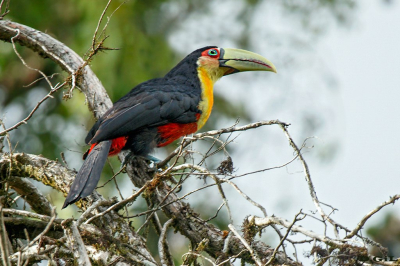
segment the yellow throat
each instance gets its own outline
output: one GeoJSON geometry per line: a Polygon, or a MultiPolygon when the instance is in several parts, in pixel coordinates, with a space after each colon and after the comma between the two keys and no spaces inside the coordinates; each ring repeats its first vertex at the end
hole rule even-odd
{"type": "Polygon", "coordinates": [[[200,82],[202,91],[201,96],[201,100],[198,107],[202,112],[201,116],[197,122],[197,130],[204,126],[210,115],[212,110],[214,100],[213,97],[213,88],[214,84],[218,79],[222,77],[224,73],[221,69],[217,68],[213,68],[205,66],[198,66],[198,75],[200,82]]]}

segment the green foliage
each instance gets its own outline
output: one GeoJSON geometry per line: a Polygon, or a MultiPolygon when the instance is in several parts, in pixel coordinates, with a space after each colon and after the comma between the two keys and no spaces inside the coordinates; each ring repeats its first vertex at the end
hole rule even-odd
{"type": "MultiPolygon", "coordinates": [[[[379,243],[383,246],[388,248],[388,256],[394,256],[397,258],[400,253],[400,218],[393,213],[388,213],[378,225],[372,226],[367,229],[367,234],[375,241],[379,243]]],[[[375,256],[382,256],[382,254],[377,247],[373,247],[373,251],[375,256]]]]}

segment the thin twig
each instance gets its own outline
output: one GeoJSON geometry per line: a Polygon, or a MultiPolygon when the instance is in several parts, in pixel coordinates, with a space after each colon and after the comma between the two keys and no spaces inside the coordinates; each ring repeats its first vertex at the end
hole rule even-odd
{"type": "Polygon", "coordinates": [[[281,238],[280,242],[276,247],[274,250],[274,251],[267,263],[265,264],[266,266],[270,264],[275,258],[275,256],[281,245],[282,247],[283,243],[287,238],[292,228],[296,222],[304,218],[304,215],[303,218],[299,219],[298,218],[299,215],[302,214],[302,210],[300,210],[300,212],[296,214],[296,215],[292,222],[287,229],[286,234],[281,238]]]}
{"type": "Polygon", "coordinates": [[[107,180],[104,184],[101,185],[96,187],[96,189],[103,188],[105,186],[114,179],[117,177],[115,176],[117,176],[126,169],[126,165],[124,165],[117,173],[113,174],[113,176],[107,180]]]}
{"type": "Polygon", "coordinates": [[[296,159],[300,157],[296,154],[292,159],[285,163],[281,165],[270,167],[254,171],[253,171],[238,175],[229,175],[229,180],[235,179],[241,177],[258,173],[272,170],[277,169],[279,169],[287,166],[296,160],[296,159]]]}
{"type": "Polygon", "coordinates": [[[221,185],[222,179],[219,178],[215,175],[211,173],[205,168],[202,167],[198,165],[190,164],[182,164],[170,170],[177,171],[184,169],[191,169],[199,171],[201,173],[205,174],[209,176],[214,180],[216,185],[217,185],[219,191],[228,212],[228,215],[231,223],[233,222],[231,210],[229,206],[228,201],[223,190],[221,185]]]}
{"type": "Polygon", "coordinates": [[[211,217],[206,220],[205,221],[205,222],[209,222],[210,221],[218,216],[219,212],[221,209],[225,204],[225,202],[223,202],[219,207],[216,212],[214,216],[211,217]]]}
{"type": "Polygon", "coordinates": [[[310,194],[316,208],[323,219],[328,221],[335,227],[339,227],[347,231],[351,231],[350,230],[336,222],[325,213],[321,206],[319,201],[312,181],[311,176],[308,165],[307,164],[301,152],[301,148],[300,150],[290,135],[288,131],[286,126],[283,124],[279,124],[281,128],[284,132],[288,140],[290,145],[298,156],[301,163],[303,167],[306,180],[309,188],[310,194]]]}
{"type": "Polygon", "coordinates": [[[55,207],[53,207],[52,210],[52,216],[50,220],[44,230],[33,239],[23,250],[24,251],[25,251],[30,247],[43,236],[49,231],[53,223],[56,218],[57,215],[55,211],[55,207]]]}
{"type": "Polygon", "coordinates": [[[374,209],[370,211],[367,215],[365,215],[362,219],[357,225],[357,226],[344,238],[349,239],[358,234],[358,233],[370,217],[376,213],[381,209],[386,206],[393,203],[400,198],[400,194],[396,194],[395,196],[389,198],[391,199],[382,203],[374,209]]]}
{"type": "MultiPolygon", "coordinates": [[[[1,20],[11,11],[8,9],[9,7],[10,0],[7,0],[4,12],[2,13],[0,13],[0,20],[1,20]]],[[[0,4],[0,12],[2,12],[3,5],[5,1],[6,0],[2,0],[0,4]]]]}
{"type": "Polygon", "coordinates": [[[101,23],[106,12],[112,0],[109,0],[100,17],[98,21],[98,23],[95,30],[92,41],[92,49],[93,51],[96,50],[95,43],[96,45],[97,35],[98,31],[101,23]]]}
{"type": "Polygon", "coordinates": [[[207,257],[199,253],[193,252],[194,251],[190,251],[182,255],[182,260],[184,261],[183,257],[184,259],[184,257],[189,255],[204,258],[202,259],[206,260],[214,266],[218,266],[213,262],[215,261],[213,261],[207,257]]]}
{"type": "Polygon", "coordinates": [[[209,188],[216,185],[217,184],[213,183],[194,190],[189,192],[181,197],[180,197],[173,201],[167,203],[163,205],[160,205],[160,204],[156,207],[150,210],[145,211],[134,215],[128,216],[123,217],[125,218],[133,218],[138,217],[149,214],[149,213],[161,210],[162,209],[167,206],[184,199],[188,196],[197,192],[204,189],[209,188]]]}
{"type": "Polygon", "coordinates": [[[11,38],[11,42],[13,47],[13,49],[15,53],[23,64],[26,67],[31,70],[38,72],[46,81],[50,87],[52,89],[53,89],[53,85],[52,84],[46,75],[40,70],[32,67],[28,65],[19,53],[16,48],[14,39],[18,37],[20,34],[20,30],[18,29],[14,30],[17,32],[15,36],[11,38]]]}
{"type": "MultiPolygon", "coordinates": [[[[291,228],[293,233],[294,232],[298,232],[313,239],[335,246],[339,247],[342,246],[348,242],[349,240],[342,239],[342,240],[338,239],[336,240],[331,238],[327,236],[318,234],[301,226],[293,225],[291,228]]],[[[287,228],[291,227],[291,223],[288,221],[279,217],[269,216],[262,218],[261,218],[254,216],[250,216],[247,218],[250,224],[253,224],[263,228],[273,224],[281,225],[287,228]]]]}
{"type": "MultiPolygon", "coordinates": [[[[98,38],[96,37],[100,25],[107,10],[112,0],[109,0],[109,1],[104,9],[102,14],[98,22],[92,41],[92,50],[95,54],[99,50],[105,50],[103,49],[112,50],[118,50],[118,48],[104,48],[102,44],[107,37],[106,35],[104,38],[96,48],[95,45],[96,41],[98,38]]],[[[109,17],[107,17],[107,21],[103,28],[101,33],[100,36],[104,36],[109,23],[111,20],[111,18],[114,14],[120,7],[126,3],[126,1],[122,1],[119,6],[111,13],[109,17]]]]}
{"type": "MultiPolygon", "coordinates": [[[[12,209],[4,208],[3,211],[4,213],[12,215],[17,215],[32,218],[38,219],[42,221],[48,222],[51,220],[52,216],[43,215],[27,211],[23,210],[12,209]]],[[[64,220],[60,219],[55,219],[54,221],[58,223],[59,223],[64,220]]]]}
{"type": "Polygon", "coordinates": [[[91,205],[91,206],[87,208],[85,212],[83,212],[79,218],[76,223],[78,227],[83,223],[83,221],[87,219],[87,218],[91,213],[93,211],[97,208],[103,204],[103,201],[99,200],[95,202],[91,205]]]}
{"type": "Polygon", "coordinates": [[[243,253],[248,251],[245,249],[241,250],[238,254],[232,256],[225,260],[221,262],[216,265],[217,266],[225,265],[225,263],[226,263],[233,259],[234,260],[242,254],[243,253]]]}
{"type": "Polygon", "coordinates": [[[238,193],[253,205],[260,209],[264,215],[265,216],[267,216],[267,214],[266,210],[262,205],[258,203],[253,200],[246,194],[233,182],[227,179],[221,179],[222,182],[225,182],[231,185],[234,189],[238,191],[238,193]]]}
{"type": "Polygon", "coordinates": [[[112,211],[113,210],[119,209],[121,208],[130,202],[136,199],[147,187],[147,185],[144,185],[144,186],[134,193],[134,194],[127,198],[109,207],[109,208],[102,212],[92,217],[85,222],[85,224],[89,224],[91,222],[95,219],[104,215],[112,211]]]}
{"type": "Polygon", "coordinates": [[[23,124],[27,124],[27,122],[39,108],[41,104],[49,98],[54,98],[53,95],[56,92],[67,84],[66,80],[61,84],[57,84],[54,88],[51,82],[45,74],[40,70],[29,66],[18,52],[16,48],[14,39],[18,37],[20,34],[20,29],[16,29],[14,30],[18,33],[13,37],[11,38],[11,42],[15,53],[19,58],[23,65],[29,69],[37,72],[41,74],[42,76],[46,81],[50,87],[51,89],[49,93],[39,101],[36,105],[28,115],[27,117],[17,123],[13,126],[7,129],[0,132],[0,136],[1,136],[8,132],[17,128],[21,125],[23,124]]]}
{"type": "Polygon", "coordinates": [[[286,127],[290,125],[290,124],[276,120],[270,120],[268,121],[261,121],[253,123],[243,126],[240,127],[236,127],[236,124],[228,128],[226,128],[218,130],[214,130],[201,133],[194,134],[192,137],[184,137],[179,147],[176,149],[165,158],[162,162],[158,163],[158,167],[162,167],[168,163],[169,161],[186,147],[190,144],[191,144],[193,140],[197,139],[201,139],[207,136],[212,136],[219,135],[227,133],[242,131],[245,131],[250,129],[257,128],[262,126],[273,125],[277,124],[286,127]]]}
{"type": "Polygon", "coordinates": [[[229,228],[235,236],[239,239],[249,252],[254,261],[255,261],[256,265],[261,266],[263,265],[260,259],[257,254],[251,247],[244,238],[240,235],[232,224],[229,224],[228,226],[229,228]]]}

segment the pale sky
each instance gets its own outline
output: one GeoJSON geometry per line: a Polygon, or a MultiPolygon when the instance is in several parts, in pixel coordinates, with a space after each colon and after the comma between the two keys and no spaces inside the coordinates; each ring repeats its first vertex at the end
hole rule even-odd
{"type": "MultiPolygon", "coordinates": [[[[257,35],[260,31],[253,29],[255,51],[264,55],[277,66],[278,72],[277,76],[268,76],[264,73],[242,73],[224,78],[214,87],[233,101],[244,102],[259,120],[277,119],[291,123],[289,130],[299,146],[304,141],[300,113],[307,111],[320,115],[325,125],[324,130],[307,133],[307,137],[315,136],[314,149],[308,149],[306,155],[317,194],[320,200],[340,210],[331,217],[352,230],[365,214],[400,191],[400,145],[398,117],[400,113],[400,4],[383,5],[380,0],[359,1],[351,27],[333,26],[315,42],[301,37],[296,57],[301,59],[291,66],[288,49],[294,49],[273,35],[257,35]],[[337,146],[337,154],[329,163],[322,163],[318,158],[317,153],[324,150],[325,145],[337,146]],[[321,73],[329,73],[320,78],[321,73]],[[334,86],[326,86],[333,81],[334,86]]],[[[236,181],[245,192],[266,208],[268,212],[291,220],[300,209],[306,212],[315,210],[299,162],[286,168],[248,177],[236,181]]],[[[233,159],[239,173],[275,166],[289,161],[294,155],[282,133],[277,127],[263,129],[257,133],[243,133],[234,144],[238,152],[234,154],[233,159]]],[[[178,44],[178,49],[192,49],[206,45],[215,44],[224,47],[232,46],[228,39],[224,40],[214,34],[214,28],[208,35],[200,31],[189,31],[197,28],[195,20],[192,25],[186,23],[181,32],[172,37],[172,41],[178,44]],[[196,41],[196,36],[206,37],[204,43],[196,41]],[[181,37],[190,32],[193,36],[185,40],[181,37]]],[[[273,25],[277,31],[289,33],[296,30],[287,17],[272,10],[259,14],[260,28],[273,25]]],[[[229,201],[236,206],[235,225],[239,227],[246,214],[262,215],[260,211],[241,198],[238,194],[227,187],[229,201]]],[[[400,214],[400,203],[387,207],[367,222],[366,228],[383,220],[385,214],[390,211],[400,214]]],[[[303,226],[322,234],[324,228],[310,220],[302,222],[303,226]]],[[[228,20],[220,25],[220,29],[235,28],[235,24],[228,20]]],[[[215,192],[215,205],[219,206],[221,200],[215,192]]],[[[201,186],[202,182],[193,180],[193,186],[201,186]]],[[[330,228],[327,233],[332,236],[334,231],[330,228]]],[[[231,126],[222,120],[222,126],[231,126]]],[[[329,213],[330,209],[326,207],[325,211],[329,213]]]]}
{"type": "MultiPolygon", "coordinates": [[[[361,217],[380,203],[389,199],[390,196],[400,193],[400,140],[399,136],[400,126],[398,120],[400,113],[400,29],[400,7],[398,2],[388,6],[383,6],[377,1],[361,1],[358,21],[352,30],[334,30],[319,45],[318,50],[326,62],[332,63],[334,71],[339,81],[341,100],[342,100],[344,125],[341,135],[342,149],[333,165],[328,168],[319,168],[315,179],[319,193],[323,196],[324,200],[335,205],[340,211],[335,215],[341,220],[354,225],[361,217]]],[[[400,206],[398,202],[395,206],[387,206],[382,213],[367,223],[367,227],[382,219],[384,213],[391,211],[396,212],[400,217],[400,206]]]]}

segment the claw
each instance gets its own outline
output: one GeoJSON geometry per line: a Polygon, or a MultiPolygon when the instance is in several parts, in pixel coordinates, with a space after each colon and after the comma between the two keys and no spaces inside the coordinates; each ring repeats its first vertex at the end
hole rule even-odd
{"type": "Polygon", "coordinates": [[[126,154],[126,156],[124,156],[122,161],[121,162],[121,166],[120,170],[121,169],[125,166],[126,166],[129,161],[132,157],[133,156],[134,156],[132,152],[130,151],[129,150],[126,154]]]}
{"type": "Polygon", "coordinates": [[[157,168],[157,164],[161,162],[163,160],[158,159],[158,158],[151,155],[143,156],[138,156],[134,155],[131,151],[128,151],[126,155],[123,159],[121,163],[121,169],[127,164],[132,157],[140,157],[149,162],[149,170],[154,171],[159,171],[159,172],[163,171],[164,168],[168,168],[169,166],[169,164],[168,164],[162,168],[157,168]]]}
{"type": "Polygon", "coordinates": [[[143,158],[155,164],[159,163],[160,161],[161,163],[161,160],[151,155],[148,155],[144,157],[143,158]]]}

